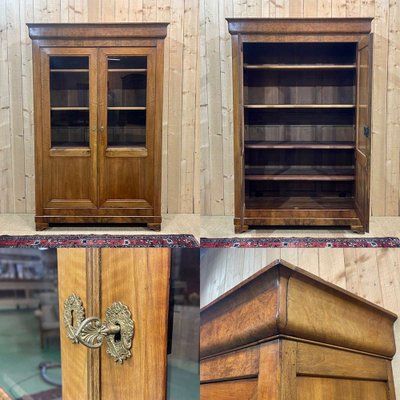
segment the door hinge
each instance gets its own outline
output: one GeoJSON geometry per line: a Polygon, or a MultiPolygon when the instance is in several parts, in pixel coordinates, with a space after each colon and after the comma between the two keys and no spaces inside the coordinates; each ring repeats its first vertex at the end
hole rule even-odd
{"type": "Polygon", "coordinates": [[[365,137],[368,138],[369,138],[370,134],[370,130],[369,127],[364,126],[364,130],[363,132],[365,137]]]}

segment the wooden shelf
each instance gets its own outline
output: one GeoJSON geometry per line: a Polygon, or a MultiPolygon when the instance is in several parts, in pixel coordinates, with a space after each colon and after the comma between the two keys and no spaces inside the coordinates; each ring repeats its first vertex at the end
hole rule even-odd
{"type": "Polygon", "coordinates": [[[281,197],[276,196],[272,197],[246,197],[246,208],[249,209],[303,209],[331,209],[333,210],[354,209],[354,197],[317,197],[307,196],[281,197]]]}
{"type": "Polygon", "coordinates": [[[256,141],[245,141],[245,149],[329,149],[336,149],[341,150],[354,149],[355,147],[354,142],[290,142],[278,142],[256,141]]]}
{"type": "Polygon", "coordinates": [[[148,70],[144,68],[142,69],[136,68],[132,68],[130,69],[108,69],[108,72],[129,72],[142,73],[146,73],[147,71],[148,70]]]}
{"type": "Polygon", "coordinates": [[[244,64],[244,69],[251,69],[258,70],[271,69],[294,70],[301,70],[308,69],[312,70],[327,69],[355,69],[357,64],[296,64],[290,65],[292,64],[244,64]]]}
{"type": "Polygon", "coordinates": [[[84,111],[89,110],[89,107],[51,107],[51,111],[76,111],[74,110],[84,111]]]}
{"type": "Polygon", "coordinates": [[[355,104],[246,104],[243,108],[252,109],[318,109],[322,108],[327,109],[342,109],[355,108],[355,104]]]}
{"type": "Polygon", "coordinates": [[[69,72],[80,73],[85,72],[89,72],[89,69],[50,69],[50,72],[64,72],[62,73],[69,72]]]}
{"type": "Polygon", "coordinates": [[[355,181],[354,168],[350,167],[343,167],[325,166],[321,167],[303,166],[263,166],[252,167],[246,166],[245,171],[245,179],[251,181],[333,181],[355,181]]]}
{"type": "Polygon", "coordinates": [[[146,110],[146,107],[107,107],[107,110],[124,110],[141,111],[146,110]]]}

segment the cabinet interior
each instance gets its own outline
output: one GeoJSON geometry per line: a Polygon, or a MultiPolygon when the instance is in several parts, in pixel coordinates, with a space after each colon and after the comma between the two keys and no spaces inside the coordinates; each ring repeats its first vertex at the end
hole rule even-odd
{"type": "Polygon", "coordinates": [[[356,89],[357,78],[356,69],[356,43],[331,43],[243,43],[243,88],[245,184],[246,209],[283,208],[308,208],[354,209],[355,153],[356,89]]]}

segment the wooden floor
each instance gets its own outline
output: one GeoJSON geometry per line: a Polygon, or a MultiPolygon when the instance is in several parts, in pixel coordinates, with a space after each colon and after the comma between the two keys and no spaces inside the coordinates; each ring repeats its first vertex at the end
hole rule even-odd
{"type": "Polygon", "coordinates": [[[233,224],[233,216],[202,216],[200,224],[201,228],[201,237],[215,238],[242,237],[327,237],[331,238],[376,237],[400,237],[400,217],[371,217],[370,226],[370,232],[366,234],[362,235],[355,233],[345,228],[335,228],[293,227],[287,228],[277,227],[273,227],[258,229],[251,229],[244,233],[240,234],[235,234],[233,224]]]}
{"type": "MultiPolygon", "coordinates": [[[[200,279],[201,284],[200,293],[202,307],[210,302],[277,258],[290,262],[326,280],[350,291],[368,300],[400,315],[400,249],[365,249],[361,248],[353,249],[334,249],[330,248],[318,249],[229,249],[202,249],[200,279]]],[[[400,321],[397,321],[395,327],[397,350],[393,366],[397,397],[400,398],[400,321]]]]}

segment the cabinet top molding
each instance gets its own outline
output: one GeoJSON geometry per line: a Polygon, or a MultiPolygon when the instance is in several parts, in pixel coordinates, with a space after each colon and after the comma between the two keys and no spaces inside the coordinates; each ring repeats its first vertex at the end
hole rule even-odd
{"type": "Polygon", "coordinates": [[[229,30],[232,35],[239,34],[314,34],[318,33],[323,34],[358,34],[362,33],[367,34],[371,32],[371,27],[372,17],[364,18],[227,18],[229,30]]]}
{"type": "Polygon", "coordinates": [[[366,300],[282,260],[276,260],[205,307],[201,309],[200,348],[201,356],[205,357],[280,336],[288,336],[337,346],[391,358],[395,352],[393,324],[398,316],[366,300]]]}
{"type": "Polygon", "coordinates": [[[34,40],[47,39],[116,39],[157,38],[165,38],[167,34],[167,28],[170,23],[154,23],[151,22],[147,23],[27,23],[30,38],[34,40]]]}

